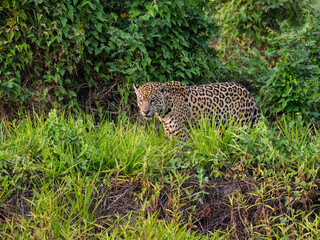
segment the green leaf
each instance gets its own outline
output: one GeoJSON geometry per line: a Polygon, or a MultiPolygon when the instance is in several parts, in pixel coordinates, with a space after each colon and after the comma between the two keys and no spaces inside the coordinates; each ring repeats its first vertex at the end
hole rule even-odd
{"type": "Polygon", "coordinates": [[[65,27],[67,23],[67,18],[63,17],[60,17],[61,22],[63,27],[65,27]]]}
{"type": "Polygon", "coordinates": [[[195,25],[191,25],[191,27],[194,33],[197,34],[198,30],[198,27],[195,25]]]}
{"type": "Polygon", "coordinates": [[[152,17],[155,17],[155,13],[152,8],[151,10],[150,8],[149,13],[152,17]]]}
{"type": "Polygon", "coordinates": [[[75,97],[77,97],[77,95],[74,91],[70,91],[68,92],[70,96],[75,97]]]}
{"type": "Polygon", "coordinates": [[[65,36],[66,37],[68,37],[68,33],[69,29],[68,27],[65,27],[62,29],[65,36]]]}
{"type": "Polygon", "coordinates": [[[72,22],[74,21],[74,7],[72,5],[68,4],[68,13],[69,17],[72,22]]]}
{"type": "Polygon", "coordinates": [[[8,36],[8,41],[11,42],[12,42],[12,40],[14,36],[14,32],[13,31],[9,31],[8,36]]]}
{"type": "Polygon", "coordinates": [[[176,2],[176,3],[180,10],[181,8],[182,10],[183,4],[182,0],[178,0],[174,2],[176,2]]]}
{"type": "Polygon", "coordinates": [[[105,13],[99,12],[96,13],[96,18],[102,22],[104,22],[106,19],[105,15],[103,14],[105,13]]]}
{"type": "Polygon", "coordinates": [[[102,26],[104,26],[100,23],[96,23],[98,24],[95,24],[95,26],[98,32],[102,33],[102,26]]]}
{"type": "Polygon", "coordinates": [[[168,23],[169,21],[170,23],[171,14],[170,10],[168,9],[167,13],[166,11],[165,17],[168,23]]]}
{"type": "Polygon", "coordinates": [[[130,14],[131,18],[132,18],[136,17],[140,15],[140,12],[136,9],[133,8],[129,10],[131,11],[127,12],[130,14]]]}

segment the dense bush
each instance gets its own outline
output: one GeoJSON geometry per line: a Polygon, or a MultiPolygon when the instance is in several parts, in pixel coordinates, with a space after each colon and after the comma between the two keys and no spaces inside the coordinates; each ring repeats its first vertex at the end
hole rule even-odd
{"type": "Polygon", "coordinates": [[[255,48],[247,48],[241,49],[235,47],[234,53],[228,57],[224,67],[228,70],[226,76],[230,80],[235,79],[249,88],[258,98],[261,111],[268,117],[274,117],[281,113],[296,112],[300,112],[311,117],[319,117],[320,111],[319,107],[320,99],[320,45],[318,40],[320,39],[320,13],[316,10],[303,12],[304,20],[302,25],[280,33],[275,32],[267,38],[269,46],[265,51],[259,50],[255,48]]]}
{"type": "Polygon", "coordinates": [[[304,15],[300,13],[302,9],[309,8],[311,4],[311,0],[249,0],[245,1],[231,0],[233,1],[218,0],[217,3],[219,21],[223,27],[222,32],[223,38],[228,47],[233,40],[245,40],[255,44],[267,43],[265,38],[270,32],[274,31],[285,30],[291,27],[301,25],[304,21],[304,15]]]}
{"type": "Polygon", "coordinates": [[[199,82],[214,78],[218,70],[216,61],[216,51],[208,46],[209,41],[218,31],[218,26],[206,16],[210,9],[209,0],[196,0],[191,2],[186,0],[165,1],[151,2],[142,0],[128,1],[87,0],[59,1],[48,1],[38,0],[32,1],[4,0],[0,6],[0,97],[7,103],[13,104],[40,103],[46,103],[49,107],[54,106],[56,101],[70,107],[84,106],[88,109],[98,110],[99,106],[112,108],[117,110],[117,106],[128,99],[127,89],[133,82],[181,80],[188,82],[199,82]]]}
{"type": "Polygon", "coordinates": [[[213,35],[218,29],[216,24],[207,18],[205,12],[210,10],[208,3],[205,1],[191,1],[177,0],[175,1],[162,1],[154,2],[136,1],[133,3],[127,1],[125,6],[121,1],[111,1],[110,5],[110,15],[115,17],[119,16],[123,19],[117,21],[117,25],[113,28],[109,28],[110,35],[108,53],[112,56],[108,58],[113,62],[109,64],[111,72],[119,72],[126,76],[126,78],[135,81],[158,80],[162,81],[173,80],[199,81],[212,78],[216,69],[215,64],[213,60],[216,54],[214,49],[208,47],[208,40],[212,39],[213,35]]]}
{"type": "Polygon", "coordinates": [[[271,40],[273,47],[267,52],[269,55],[277,57],[279,61],[263,78],[267,80],[262,88],[262,107],[266,108],[267,115],[274,115],[280,112],[301,112],[313,116],[319,117],[320,111],[319,105],[320,101],[320,45],[319,41],[320,37],[320,14],[316,13],[308,16],[304,25],[298,29],[294,29],[287,33],[284,33],[271,40]]]}

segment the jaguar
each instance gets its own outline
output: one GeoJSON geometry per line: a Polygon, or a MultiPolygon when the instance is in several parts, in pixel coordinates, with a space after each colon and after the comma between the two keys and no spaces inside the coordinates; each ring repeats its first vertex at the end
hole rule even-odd
{"type": "Polygon", "coordinates": [[[259,118],[259,114],[256,100],[248,90],[243,86],[237,83],[231,82],[203,84],[204,85],[189,86],[177,81],[163,83],[157,82],[150,82],[140,86],[133,84],[137,99],[140,115],[145,119],[149,119],[156,115],[163,125],[165,136],[173,135],[178,136],[181,141],[187,141],[187,130],[189,125],[200,120],[202,116],[215,121],[218,124],[229,124],[230,120],[235,121],[240,121],[246,125],[251,126],[257,122],[259,118]]]}

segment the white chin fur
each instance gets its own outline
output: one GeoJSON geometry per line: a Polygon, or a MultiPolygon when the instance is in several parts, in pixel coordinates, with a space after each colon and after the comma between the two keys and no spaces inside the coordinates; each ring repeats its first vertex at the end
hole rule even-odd
{"type": "Polygon", "coordinates": [[[149,116],[143,115],[141,114],[142,117],[147,120],[149,120],[154,116],[149,116]]]}
{"type": "Polygon", "coordinates": [[[146,120],[148,120],[152,119],[152,117],[144,116],[142,117],[146,120]]]}

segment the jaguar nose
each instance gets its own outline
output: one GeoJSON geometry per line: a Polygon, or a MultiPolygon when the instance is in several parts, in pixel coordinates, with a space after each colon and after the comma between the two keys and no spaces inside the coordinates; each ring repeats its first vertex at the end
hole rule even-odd
{"type": "Polygon", "coordinates": [[[150,112],[150,110],[143,110],[143,113],[147,116],[150,112]]]}

